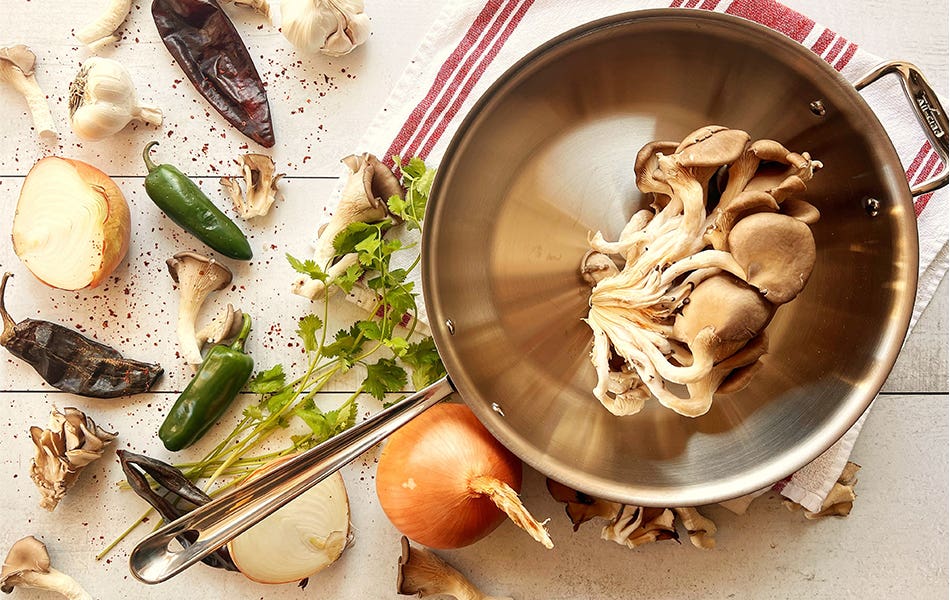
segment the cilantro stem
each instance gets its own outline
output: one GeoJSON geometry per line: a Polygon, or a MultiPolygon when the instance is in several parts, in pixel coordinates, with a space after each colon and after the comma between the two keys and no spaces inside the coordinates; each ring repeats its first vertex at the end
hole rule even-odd
{"type": "Polygon", "coordinates": [[[98,554],[96,555],[95,560],[100,560],[104,557],[122,541],[148,519],[148,518],[155,509],[149,508],[124,531],[98,554]]]}

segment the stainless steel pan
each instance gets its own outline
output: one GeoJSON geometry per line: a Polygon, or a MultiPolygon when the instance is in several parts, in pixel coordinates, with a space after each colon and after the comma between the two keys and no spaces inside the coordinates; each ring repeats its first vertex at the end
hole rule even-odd
{"type": "MultiPolygon", "coordinates": [[[[759,489],[790,474],[823,452],[859,418],[883,383],[894,362],[907,329],[916,289],[917,239],[911,197],[947,183],[947,173],[909,191],[899,159],[881,125],[853,86],[807,49],[770,30],[723,14],[661,9],[602,19],[552,40],[511,68],[472,109],[444,156],[430,202],[423,245],[424,294],[434,338],[450,377],[227,495],[166,526],[142,541],[130,556],[131,573],[148,584],[162,581],[185,569],[360,454],[456,389],[488,429],[518,456],[548,476],[593,495],[639,505],[692,506],[719,501],[759,489]],[[693,129],[712,122],[746,130],[755,138],[772,138],[824,161],[825,169],[809,185],[808,198],[822,210],[815,229],[819,258],[805,293],[779,311],[770,327],[771,348],[763,368],[746,391],[718,398],[709,414],[692,420],[655,407],[622,419],[608,414],[590,394],[595,379],[588,360],[590,332],[582,322],[589,292],[576,270],[590,231],[615,235],[642,200],[634,185],[632,161],[641,144],[654,139],[679,139],[693,129]],[[198,542],[176,552],[168,547],[175,534],[197,531],[198,542]]],[[[859,88],[890,72],[897,73],[942,157],[947,160],[947,118],[923,78],[909,65],[894,62],[868,75],[859,88]]]]}

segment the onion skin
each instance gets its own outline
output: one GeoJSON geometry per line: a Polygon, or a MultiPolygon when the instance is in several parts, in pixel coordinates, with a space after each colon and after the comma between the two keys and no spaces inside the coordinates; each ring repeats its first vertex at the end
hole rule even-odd
{"type": "Polygon", "coordinates": [[[414,419],[391,436],[380,456],[376,476],[376,489],[382,508],[395,527],[413,541],[432,548],[449,549],[467,546],[489,534],[505,520],[506,516],[489,497],[472,491],[470,483],[475,478],[488,475],[506,483],[516,491],[520,491],[522,480],[522,462],[495,439],[466,406],[458,404],[438,404],[414,419]]]}
{"type": "MultiPolygon", "coordinates": [[[[46,176],[44,171],[57,162],[65,163],[73,169],[77,177],[95,193],[101,194],[106,206],[106,215],[101,227],[101,241],[102,245],[99,264],[90,275],[90,279],[85,285],[77,287],[65,287],[61,289],[72,289],[93,288],[99,285],[113,272],[126,256],[129,246],[131,230],[131,220],[129,207],[120,189],[105,173],[93,166],[78,160],[51,156],[42,159],[33,166],[27,176],[22,187],[17,210],[17,215],[28,196],[47,186],[63,186],[62,194],[66,195],[70,191],[62,181],[43,181],[46,176]]],[[[23,255],[18,247],[16,219],[15,215],[13,241],[14,250],[23,261],[23,255]]],[[[27,267],[41,282],[52,287],[57,287],[56,282],[46,281],[32,269],[28,262],[24,261],[27,267]]]]}

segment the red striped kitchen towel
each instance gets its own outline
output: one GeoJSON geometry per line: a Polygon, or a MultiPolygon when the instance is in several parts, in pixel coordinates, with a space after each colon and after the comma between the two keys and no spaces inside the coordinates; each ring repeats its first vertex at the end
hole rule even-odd
{"type": "MultiPolygon", "coordinates": [[[[394,155],[423,157],[431,164],[437,164],[460,121],[489,85],[517,60],[548,39],[581,24],[616,13],[649,8],[697,8],[736,15],[764,24],[810,48],[850,81],[855,81],[881,61],[853,42],[789,8],[770,0],[587,0],[580,2],[565,0],[464,0],[447,2],[380,113],[373,120],[359,148],[388,158],[394,155]]],[[[886,78],[861,92],[886,128],[906,167],[907,180],[913,183],[924,181],[943,167],[941,161],[916,122],[894,78],[886,78]]],[[[948,225],[946,219],[947,189],[915,198],[920,238],[920,284],[912,321],[916,322],[947,270],[948,225]]],[[[823,456],[776,487],[783,495],[811,510],[817,510],[844,466],[864,419],[823,456]]]]}

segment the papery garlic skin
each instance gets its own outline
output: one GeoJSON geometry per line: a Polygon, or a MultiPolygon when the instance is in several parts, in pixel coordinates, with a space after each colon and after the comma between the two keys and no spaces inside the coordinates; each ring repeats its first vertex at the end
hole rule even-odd
{"type": "Polygon", "coordinates": [[[343,56],[367,40],[370,32],[369,19],[365,13],[363,0],[283,0],[280,4],[280,27],[283,34],[296,48],[309,53],[321,52],[330,56],[343,56]]]}
{"type": "Polygon", "coordinates": [[[128,72],[122,64],[115,60],[93,56],[83,63],[77,76],[69,87],[69,105],[70,125],[79,138],[90,141],[97,141],[118,133],[134,120],[140,120],[159,127],[162,123],[162,113],[158,108],[140,105],[137,99],[134,85],[128,72]]]}

